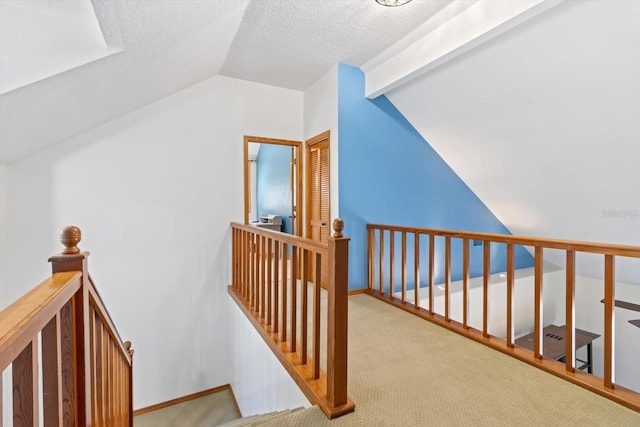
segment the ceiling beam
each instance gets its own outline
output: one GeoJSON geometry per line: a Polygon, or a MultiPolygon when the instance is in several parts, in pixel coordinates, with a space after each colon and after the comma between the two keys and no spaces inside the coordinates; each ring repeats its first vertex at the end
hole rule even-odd
{"type": "Polygon", "coordinates": [[[524,22],[561,3],[564,0],[531,0],[511,1],[479,0],[427,34],[423,36],[395,55],[371,68],[363,67],[365,74],[365,97],[372,99],[410,81],[524,22]]]}

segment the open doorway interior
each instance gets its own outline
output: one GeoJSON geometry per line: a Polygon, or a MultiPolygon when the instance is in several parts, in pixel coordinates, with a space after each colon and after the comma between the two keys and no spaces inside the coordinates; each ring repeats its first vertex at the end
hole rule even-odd
{"type": "Polygon", "coordinates": [[[301,142],[260,137],[245,136],[244,140],[245,194],[245,223],[271,230],[298,235],[302,235],[301,216],[299,210],[299,202],[301,198],[301,185],[300,156],[301,142]]]}

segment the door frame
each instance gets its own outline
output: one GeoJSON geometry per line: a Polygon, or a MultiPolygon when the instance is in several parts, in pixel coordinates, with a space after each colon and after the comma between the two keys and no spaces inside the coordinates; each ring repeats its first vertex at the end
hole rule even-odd
{"type": "Polygon", "coordinates": [[[248,151],[249,143],[271,144],[278,145],[289,146],[297,149],[296,160],[294,166],[296,190],[295,198],[296,202],[295,208],[296,212],[291,214],[295,216],[294,235],[302,236],[302,226],[303,212],[301,212],[302,200],[302,152],[302,141],[297,141],[245,135],[243,139],[244,143],[244,224],[249,224],[250,196],[251,189],[249,156],[248,151]]]}

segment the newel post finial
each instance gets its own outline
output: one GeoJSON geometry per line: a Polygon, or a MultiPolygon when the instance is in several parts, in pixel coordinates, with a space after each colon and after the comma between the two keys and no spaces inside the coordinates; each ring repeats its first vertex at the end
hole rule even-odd
{"type": "Polygon", "coordinates": [[[334,238],[340,238],[344,237],[342,232],[344,228],[344,221],[340,218],[335,218],[333,222],[334,238]]]}
{"type": "Polygon", "coordinates": [[[81,240],[81,230],[77,227],[72,225],[66,227],[61,230],[60,235],[60,242],[64,245],[64,249],[62,250],[61,254],[66,255],[77,254],[81,252],[77,245],[81,240]]]}

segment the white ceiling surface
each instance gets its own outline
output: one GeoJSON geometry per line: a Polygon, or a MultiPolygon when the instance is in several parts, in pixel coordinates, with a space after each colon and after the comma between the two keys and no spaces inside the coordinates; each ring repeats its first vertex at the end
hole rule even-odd
{"type": "Polygon", "coordinates": [[[372,0],[301,0],[295,1],[273,0],[251,0],[247,8],[244,18],[220,73],[230,76],[298,90],[303,90],[312,84],[332,66],[339,62],[359,67],[393,44],[448,5],[453,0],[415,0],[411,3],[397,8],[380,6],[372,0]]]}
{"type": "MultiPolygon", "coordinates": [[[[640,2],[614,1],[584,1],[563,3],[515,29],[391,92],[387,96],[488,207],[514,234],[640,245],[640,60],[637,53],[640,42],[640,2]]],[[[628,276],[636,282],[640,279],[636,263],[635,273],[628,276]]],[[[593,267],[602,270],[601,260],[593,267]]],[[[561,254],[556,255],[562,266],[561,254]]]]}
{"type": "MultiPolygon", "coordinates": [[[[47,147],[160,99],[212,76],[219,74],[299,90],[306,88],[337,62],[360,66],[387,48],[449,4],[453,0],[416,0],[400,8],[383,7],[370,0],[125,0],[93,0],[94,9],[108,48],[123,50],[118,53],[0,95],[0,163],[9,164],[47,147]]],[[[72,14],[77,2],[70,0],[27,0],[35,14],[72,14]]],[[[0,5],[24,4],[25,0],[0,0],[0,5]]]]}

